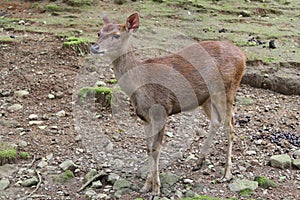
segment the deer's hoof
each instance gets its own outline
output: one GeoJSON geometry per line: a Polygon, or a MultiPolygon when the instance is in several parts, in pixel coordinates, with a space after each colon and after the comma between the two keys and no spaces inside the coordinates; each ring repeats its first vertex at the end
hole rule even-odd
{"type": "Polygon", "coordinates": [[[151,186],[148,186],[147,184],[145,185],[140,189],[140,193],[146,193],[151,191],[151,186]]]}

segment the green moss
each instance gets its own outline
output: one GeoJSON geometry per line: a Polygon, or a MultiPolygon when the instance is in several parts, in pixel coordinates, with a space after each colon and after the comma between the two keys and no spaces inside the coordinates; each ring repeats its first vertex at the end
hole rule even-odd
{"type": "Polygon", "coordinates": [[[249,189],[245,189],[241,191],[240,190],[239,194],[244,197],[246,197],[251,196],[251,195],[253,191],[249,189]]]}
{"type": "Polygon", "coordinates": [[[266,189],[271,187],[273,188],[277,187],[276,183],[273,181],[264,176],[259,176],[255,177],[254,181],[258,182],[258,185],[263,188],[267,188],[266,189]]]}
{"type": "Polygon", "coordinates": [[[106,87],[100,87],[94,86],[96,87],[84,87],[79,90],[78,95],[79,98],[81,102],[83,102],[85,101],[87,97],[95,96],[97,98],[104,97],[105,105],[110,105],[111,101],[112,93],[112,88],[106,87]]]}
{"type": "Polygon", "coordinates": [[[44,9],[49,12],[56,12],[63,11],[63,9],[60,5],[56,4],[49,4],[45,6],[44,9]]]}
{"type": "Polygon", "coordinates": [[[84,38],[72,37],[68,37],[70,38],[67,38],[65,42],[62,44],[66,47],[69,48],[71,48],[78,53],[81,53],[79,54],[83,55],[88,52],[89,52],[89,43],[88,39],[84,38]]]}
{"type": "Polygon", "coordinates": [[[21,159],[28,159],[29,157],[29,153],[27,152],[20,152],[19,155],[21,159]]]}
{"type": "Polygon", "coordinates": [[[0,151],[0,159],[15,159],[17,155],[17,150],[13,148],[9,149],[3,150],[0,151]]]}
{"type": "Polygon", "coordinates": [[[87,44],[88,42],[89,41],[85,38],[71,37],[70,37],[66,39],[67,41],[63,43],[64,45],[73,46],[83,44],[87,44]]]}
{"type": "Polygon", "coordinates": [[[108,83],[112,84],[116,84],[117,82],[117,80],[115,79],[111,79],[107,81],[109,82],[108,83]]]}
{"type": "Polygon", "coordinates": [[[62,174],[62,178],[66,180],[69,180],[75,177],[73,172],[71,170],[67,170],[62,174]]]}
{"type": "Polygon", "coordinates": [[[75,7],[85,6],[89,6],[95,4],[96,1],[94,0],[64,0],[65,3],[71,6],[77,6],[75,7]]]}

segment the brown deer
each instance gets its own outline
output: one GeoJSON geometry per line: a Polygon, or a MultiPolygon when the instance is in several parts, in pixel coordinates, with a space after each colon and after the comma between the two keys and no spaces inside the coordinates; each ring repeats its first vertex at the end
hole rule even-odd
{"type": "Polygon", "coordinates": [[[92,54],[106,55],[112,60],[113,69],[119,84],[122,89],[130,98],[135,108],[136,113],[141,119],[145,121],[145,135],[147,143],[148,163],[148,168],[146,182],[140,192],[147,192],[152,191],[155,195],[159,195],[160,191],[159,169],[158,164],[161,150],[166,118],[171,115],[202,106],[204,111],[210,120],[210,127],[209,134],[203,145],[196,165],[195,170],[200,169],[207,154],[216,133],[221,125],[223,125],[228,138],[228,146],[225,169],[224,178],[227,179],[231,178],[231,157],[234,134],[233,107],[234,97],[242,78],[246,63],[246,57],[242,51],[230,42],[212,41],[203,41],[186,48],[176,53],[143,61],[138,61],[134,56],[129,44],[129,37],[139,28],[139,17],[136,12],[128,17],[125,24],[115,24],[111,22],[106,14],[103,16],[104,25],[98,33],[99,38],[97,42],[91,46],[91,50],[92,54]]]}

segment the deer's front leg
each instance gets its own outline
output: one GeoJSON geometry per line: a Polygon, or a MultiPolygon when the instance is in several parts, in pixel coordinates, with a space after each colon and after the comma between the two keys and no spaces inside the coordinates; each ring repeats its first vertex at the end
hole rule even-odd
{"type": "Polygon", "coordinates": [[[151,190],[152,190],[153,195],[159,195],[160,193],[160,185],[161,187],[159,176],[159,159],[161,150],[163,135],[164,135],[165,127],[166,113],[164,107],[163,107],[159,105],[153,105],[149,111],[150,124],[146,125],[145,128],[147,145],[148,159],[148,167],[147,178],[145,184],[141,190],[141,192],[147,192],[151,190]]]}

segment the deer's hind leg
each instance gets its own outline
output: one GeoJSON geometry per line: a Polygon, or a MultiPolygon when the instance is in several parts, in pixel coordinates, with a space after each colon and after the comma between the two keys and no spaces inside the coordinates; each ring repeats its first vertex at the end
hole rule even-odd
{"type": "Polygon", "coordinates": [[[209,152],[210,148],[210,147],[221,124],[223,120],[222,106],[222,102],[220,99],[220,102],[216,101],[220,98],[217,98],[217,100],[212,101],[210,97],[202,106],[205,113],[208,117],[210,120],[210,126],[208,135],[200,151],[200,154],[196,164],[196,166],[193,170],[200,170],[206,157],[209,152]]]}

